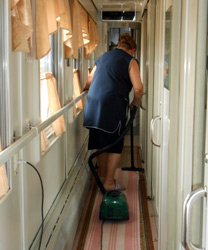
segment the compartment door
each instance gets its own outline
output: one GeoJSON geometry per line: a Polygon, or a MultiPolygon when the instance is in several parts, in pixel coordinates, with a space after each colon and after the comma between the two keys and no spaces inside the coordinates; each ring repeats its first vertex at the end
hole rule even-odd
{"type": "MultiPolygon", "coordinates": [[[[178,188],[178,193],[181,189],[181,194],[183,198],[184,209],[183,218],[183,229],[182,249],[208,250],[207,198],[208,176],[208,132],[207,91],[207,47],[208,43],[207,34],[207,12],[208,4],[206,0],[192,1],[185,1],[182,6],[186,12],[184,23],[188,29],[183,29],[188,33],[184,36],[187,40],[183,43],[188,47],[184,47],[185,53],[183,51],[184,59],[184,68],[187,73],[181,74],[186,77],[182,80],[188,82],[185,86],[187,91],[184,102],[182,106],[184,109],[184,118],[189,117],[191,113],[193,118],[192,124],[184,122],[184,146],[180,148],[185,150],[180,152],[181,156],[180,166],[182,170],[180,173],[183,180],[182,186],[178,188]],[[188,139],[189,131],[191,131],[192,136],[188,139]]],[[[178,227],[177,235],[180,237],[180,227],[178,227]]]]}

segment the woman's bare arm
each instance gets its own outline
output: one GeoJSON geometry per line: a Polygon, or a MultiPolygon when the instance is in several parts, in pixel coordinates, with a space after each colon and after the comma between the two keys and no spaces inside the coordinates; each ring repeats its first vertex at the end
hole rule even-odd
{"type": "Polygon", "coordinates": [[[129,74],[131,82],[132,82],[134,93],[134,97],[132,102],[131,105],[135,105],[135,106],[139,107],[140,103],[140,100],[143,93],[143,85],[141,81],[140,74],[139,66],[137,62],[133,59],[130,64],[129,74]]]}
{"type": "Polygon", "coordinates": [[[88,78],[86,82],[86,84],[83,90],[83,91],[87,91],[90,87],[94,74],[96,70],[96,66],[94,66],[92,70],[88,76],[88,78]]]}

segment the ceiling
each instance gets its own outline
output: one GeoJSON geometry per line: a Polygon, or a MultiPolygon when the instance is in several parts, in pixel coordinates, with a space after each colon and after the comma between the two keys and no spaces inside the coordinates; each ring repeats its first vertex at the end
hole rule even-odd
{"type": "Polygon", "coordinates": [[[143,12],[147,4],[148,0],[79,0],[79,1],[85,8],[91,16],[92,17],[96,20],[101,15],[97,14],[103,11],[133,11],[137,13],[136,16],[137,17],[135,21],[139,21],[141,18],[143,12]]]}
{"type": "Polygon", "coordinates": [[[147,2],[147,0],[118,0],[120,1],[112,0],[92,0],[98,11],[133,11],[142,12],[147,2]]]}

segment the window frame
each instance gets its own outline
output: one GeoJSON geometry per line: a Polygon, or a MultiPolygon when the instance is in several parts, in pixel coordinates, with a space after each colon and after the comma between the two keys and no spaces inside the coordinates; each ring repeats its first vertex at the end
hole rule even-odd
{"type": "MultiPolygon", "coordinates": [[[[51,59],[51,61],[49,67],[48,66],[49,71],[44,72],[40,70],[40,97],[42,95],[41,90],[41,79],[44,79],[47,72],[52,74],[53,76],[56,80],[56,84],[57,96],[58,94],[60,104],[61,104],[61,100],[59,92],[60,84],[58,84],[60,80],[59,71],[59,55],[58,51],[59,45],[59,29],[57,32],[50,35],[50,37],[51,51],[44,57],[46,58],[47,57],[51,59]]],[[[53,127],[53,123],[41,132],[41,139],[40,137],[41,143],[41,154],[42,156],[47,153],[55,142],[62,136],[65,131],[64,130],[61,134],[57,135],[56,132],[53,127]]],[[[41,59],[40,60],[40,68],[41,70],[41,60],[45,59],[43,58],[41,59]]],[[[41,113],[41,107],[40,109],[40,116],[42,120],[41,113]]],[[[59,117],[55,122],[60,119],[63,117],[59,117]]],[[[40,100],[40,106],[42,105],[41,102],[41,97],[40,100]]],[[[49,115],[46,119],[50,116],[51,115],[49,115]]]]}
{"type": "MultiPolygon", "coordinates": [[[[82,89],[83,85],[82,87],[83,67],[84,53],[84,49],[82,46],[78,51],[78,59],[73,58],[73,99],[77,98],[80,94],[81,96],[82,89]]],[[[74,119],[82,112],[84,108],[84,104],[83,100],[81,100],[74,105],[73,116],[74,119]]]]}
{"type": "MultiPolygon", "coordinates": [[[[9,28],[9,12],[7,11],[9,8],[7,1],[3,0],[4,1],[0,1],[0,32],[1,36],[0,51],[0,72],[1,70],[0,77],[0,103],[1,107],[0,112],[0,151],[7,147],[10,143],[11,131],[10,102],[9,69],[9,59],[10,43],[9,36],[10,32],[8,32],[9,28]]],[[[10,165],[9,161],[4,164],[0,166],[0,168],[6,168],[1,172],[5,172],[6,176],[1,176],[3,181],[8,185],[7,189],[4,194],[0,196],[0,200],[5,197],[11,188],[10,171],[10,165]]]]}
{"type": "Polygon", "coordinates": [[[50,52],[42,58],[40,60],[40,79],[42,78],[42,74],[44,74],[46,72],[50,72],[54,74],[54,76],[57,72],[56,68],[56,64],[52,62],[57,62],[56,57],[55,47],[56,43],[55,32],[53,35],[52,33],[49,37],[51,48],[50,52]],[[43,72],[41,69],[41,64],[45,62],[43,61],[49,61],[49,59],[51,59],[50,61],[50,65],[47,65],[47,70],[43,72]]]}

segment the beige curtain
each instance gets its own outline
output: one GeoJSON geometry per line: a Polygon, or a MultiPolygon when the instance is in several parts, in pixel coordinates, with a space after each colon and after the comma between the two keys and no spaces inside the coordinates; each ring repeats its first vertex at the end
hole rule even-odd
{"type": "MultiPolygon", "coordinates": [[[[39,59],[45,56],[50,50],[50,43],[49,39],[50,29],[51,31],[54,27],[54,20],[49,26],[47,21],[51,19],[47,16],[46,9],[46,1],[44,0],[37,0],[35,1],[36,5],[35,25],[35,26],[36,52],[36,59],[39,59]]],[[[53,12],[51,15],[54,14],[53,12]]]]}
{"type": "MultiPolygon", "coordinates": [[[[48,95],[45,99],[47,99],[47,104],[46,102],[48,113],[48,117],[49,117],[61,108],[61,106],[57,90],[57,86],[55,77],[50,73],[46,73],[44,78],[41,79],[41,86],[46,86],[47,90],[47,95],[48,95]]],[[[52,123],[52,128],[56,136],[58,136],[65,132],[65,124],[64,117],[62,116],[52,123]]],[[[41,147],[42,151],[45,151],[49,143],[49,140],[48,140],[45,132],[43,131],[41,134],[41,147]]],[[[44,102],[44,98],[42,95],[41,102],[41,107],[43,103],[44,102]]]]}
{"type": "MultiPolygon", "coordinates": [[[[50,73],[46,74],[48,88],[49,106],[49,112],[51,116],[53,114],[61,108],[61,104],[60,103],[58,94],[56,85],[57,86],[55,77],[50,73]]],[[[64,117],[62,116],[55,121],[54,121],[52,125],[57,136],[65,132],[65,124],[64,117]]]]}
{"type": "Polygon", "coordinates": [[[82,39],[83,40],[79,41],[79,45],[80,47],[85,45],[89,43],[90,41],[89,29],[88,22],[89,18],[88,14],[82,6],[80,4],[80,19],[81,27],[82,39]]]}
{"type": "Polygon", "coordinates": [[[65,57],[68,58],[73,54],[74,59],[78,59],[78,50],[79,48],[85,46],[88,42],[89,44],[89,37],[88,18],[88,14],[85,10],[80,4],[78,0],[69,0],[71,12],[72,20],[72,35],[65,44],[65,57]]]}
{"type": "MultiPolygon", "coordinates": [[[[15,51],[31,52],[31,42],[32,38],[33,28],[34,26],[35,38],[34,48],[35,52],[35,58],[39,59],[45,56],[50,50],[49,35],[57,31],[58,25],[63,29],[67,29],[69,37],[72,33],[71,16],[70,11],[69,4],[68,0],[35,0],[35,19],[33,24],[32,15],[31,0],[12,0],[11,5],[12,27],[12,50],[15,51]]],[[[70,38],[68,37],[64,41],[70,38]]]]}
{"type": "Polygon", "coordinates": [[[44,152],[46,151],[49,145],[49,141],[46,136],[45,132],[43,132],[45,131],[41,132],[41,151],[44,152]]]}
{"type": "Polygon", "coordinates": [[[11,8],[12,36],[12,50],[14,51],[18,51],[29,52],[31,48],[31,42],[33,29],[32,22],[32,13],[31,4],[30,0],[12,0],[11,4],[11,8]]]}
{"type": "Polygon", "coordinates": [[[81,46],[85,48],[85,55],[86,59],[88,59],[97,46],[99,41],[98,36],[97,28],[96,24],[77,0],[69,0],[72,16],[73,23],[72,24],[72,30],[73,32],[65,43],[65,58],[69,58],[73,55],[74,59],[78,59],[78,50],[81,46]]]}
{"type": "Polygon", "coordinates": [[[67,59],[73,55],[78,60],[78,49],[81,47],[86,46],[86,58],[90,55],[96,46],[98,37],[95,24],[81,5],[78,0],[35,0],[35,17],[34,22],[32,19],[31,0],[12,0],[11,6],[12,26],[12,50],[17,51],[30,52],[31,48],[33,28],[34,27],[35,36],[34,47],[35,55],[36,59],[40,59],[49,53],[50,47],[49,35],[57,31],[58,26],[65,30],[63,40],[64,40],[65,56],[67,59]]]}
{"type": "Polygon", "coordinates": [[[60,19],[60,27],[63,29],[67,30],[69,34],[72,34],[72,26],[71,13],[70,9],[69,2],[68,0],[63,0],[61,5],[61,3],[59,4],[59,8],[60,10],[59,11],[60,15],[59,13],[60,19]],[[61,8],[62,6],[62,10],[61,8]]]}
{"type": "Polygon", "coordinates": [[[61,16],[60,25],[63,29],[63,34],[64,48],[65,58],[69,58],[73,55],[72,44],[72,26],[71,11],[68,3],[67,6],[66,4],[67,9],[66,11],[67,15],[61,16]]]}
{"type": "Polygon", "coordinates": [[[49,35],[57,31],[58,25],[62,28],[68,30],[69,35],[70,34],[72,29],[71,24],[71,20],[69,4],[67,0],[36,0],[36,19],[35,23],[36,45],[36,58],[39,59],[46,55],[50,50],[50,48],[49,35]]]}
{"type": "MultiPolygon", "coordinates": [[[[75,70],[73,74],[73,98],[74,98],[78,97],[81,93],[81,89],[80,80],[79,71],[77,70],[75,70]]],[[[83,105],[83,100],[79,100],[81,101],[77,102],[73,111],[73,116],[76,117],[78,113],[82,110],[83,110],[84,104],[83,105]]]]}
{"type": "Polygon", "coordinates": [[[90,42],[86,45],[85,46],[85,58],[88,59],[97,46],[99,41],[98,37],[98,33],[96,24],[90,16],[89,19],[89,30],[90,42]]]}
{"type": "MultiPolygon", "coordinates": [[[[8,192],[9,188],[8,179],[6,171],[6,167],[3,165],[1,166],[0,167],[0,198],[2,197],[8,192]]],[[[1,146],[0,144],[0,151],[2,151],[1,146]]]]}

